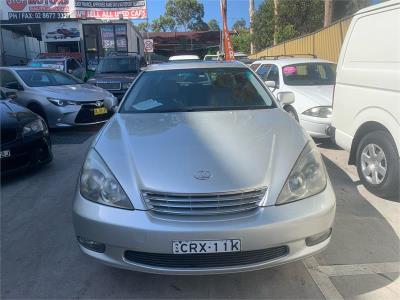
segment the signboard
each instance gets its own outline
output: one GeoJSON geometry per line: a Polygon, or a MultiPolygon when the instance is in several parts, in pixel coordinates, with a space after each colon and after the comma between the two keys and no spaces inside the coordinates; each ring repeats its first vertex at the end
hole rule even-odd
{"type": "Polygon", "coordinates": [[[14,23],[34,22],[65,19],[70,18],[93,18],[106,20],[113,19],[119,19],[121,15],[125,19],[143,19],[147,18],[147,11],[146,0],[115,0],[111,1],[99,0],[0,0],[2,2],[6,2],[1,4],[1,11],[0,19],[14,23]]]}
{"type": "Polygon", "coordinates": [[[47,23],[43,23],[41,26],[43,41],[47,42],[72,41],[80,41],[81,36],[80,29],[78,22],[75,21],[71,22],[65,22],[47,23]]]}
{"type": "Polygon", "coordinates": [[[147,53],[152,53],[154,52],[154,48],[153,39],[144,39],[144,52],[147,53]]]}

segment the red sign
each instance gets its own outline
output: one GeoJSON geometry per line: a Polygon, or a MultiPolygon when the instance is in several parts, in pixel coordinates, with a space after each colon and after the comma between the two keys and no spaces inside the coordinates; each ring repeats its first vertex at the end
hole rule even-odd
{"type": "Polygon", "coordinates": [[[7,5],[13,10],[16,11],[21,11],[25,8],[27,4],[27,0],[6,0],[7,5]]]}

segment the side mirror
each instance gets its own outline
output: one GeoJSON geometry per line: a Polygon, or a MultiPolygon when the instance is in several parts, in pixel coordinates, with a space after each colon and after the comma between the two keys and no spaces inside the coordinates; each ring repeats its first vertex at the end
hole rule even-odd
{"type": "Polygon", "coordinates": [[[277,97],[279,101],[282,105],[282,106],[291,104],[295,102],[295,96],[293,92],[279,92],[277,95],[277,97]]]}
{"type": "Polygon", "coordinates": [[[265,81],[266,86],[269,88],[276,89],[277,87],[275,81],[265,81]]]}
{"type": "Polygon", "coordinates": [[[5,93],[7,98],[14,99],[18,98],[17,97],[17,96],[16,92],[12,91],[8,91],[5,93]]]}
{"type": "Polygon", "coordinates": [[[6,83],[4,87],[8,89],[16,90],[20,91],[24,89],[23,88],[22,85],[18,82],[17,81],[13,81],[13,82],[6,83]]]}
{"type": "Polygon", "coordinates": [[[104,101],[104,106],[107,110],[111,111],[116,112],[118,107],[118,100],[114,97],[112,98],[106,98],[104,101]]]}

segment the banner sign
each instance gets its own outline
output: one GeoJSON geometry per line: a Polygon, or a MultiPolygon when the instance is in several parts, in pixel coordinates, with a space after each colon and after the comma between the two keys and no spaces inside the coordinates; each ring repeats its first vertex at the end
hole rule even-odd
{"type": "Polygon", "coordinates": [[[71,18],[92,18],[106,20],[119,19],[121,15],[124,19],[143,19],[147,18],[147,11],[146,0],[59,0],[0,0],[6,4],[1,4],[0,15],[1,20],[17,23],[30,22],[35,22],[57,20],[71,18]]]}
{"type": "Polygon", "coordinates": [[[80,41],[81,34],[80,33],[80,27],[77,21],[71,22],[43,23],[41,26],[43,41],[46,42],[50,42],[67,41],[65,42],[74,41],[80,41]]]}

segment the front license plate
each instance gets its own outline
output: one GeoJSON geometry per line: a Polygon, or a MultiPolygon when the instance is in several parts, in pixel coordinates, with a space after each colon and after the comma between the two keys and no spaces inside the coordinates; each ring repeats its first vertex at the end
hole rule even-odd
{"type": "Polygon", "coordinates": [[[216,253],[237,252],[241,251],[241,241],[238,239],[229,239],[225,240],[211,240],[195,241],[197,240],[191,241],[173,241],[173,254],[195,254],[216,253]]]}
{"type": "Polygon", "coordinates": [[[94,115],[100,115],[105,114],[107,113],[107,109],[104,107],[100,107],[102,108],[94,108],[94,115]]]}
{"type": "Polygon", "coordinates": [[[11,155],[11,154],[10,150],[3,150],[5,151],[0,151],[0,157],[1,159],[10,157],[11,155]]]}

